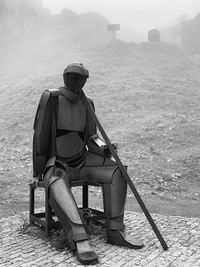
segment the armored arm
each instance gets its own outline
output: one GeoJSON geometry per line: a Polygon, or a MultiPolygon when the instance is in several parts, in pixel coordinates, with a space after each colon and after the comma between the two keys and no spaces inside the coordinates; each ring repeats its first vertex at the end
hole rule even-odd
{"type": "MultiPolygon", "coordinates": [[[[97,128],[95,123],[92,118],[90,114],[87,111],[87,144],[88,150],[94,153],[104,157],[107,157],[111,156],[111,153],[108,147],[104,141],[100,138],[97,132],[97,128]]],[[[91,100],[93,99],[88,98],[89,102],[93,108],[95,110],[93,101],[91,100]]],[[[114,144],[112,144],[115,150],[117,150],[117,145],[113,143],[114,144]]]]}
{"type": "Polygon", "coordinates": [[[34,122],[34,127],[33,125],[34,130],[33,143],[33,176],[36,177],[41,174],[46,164],[48,158],[49,152],[51,145],[51,140],[52,126],[51,122],[52,120],[52,116],[50,98],[50,93],[46,91],[42,94],[42,95],[39,103],[34,122]]]}

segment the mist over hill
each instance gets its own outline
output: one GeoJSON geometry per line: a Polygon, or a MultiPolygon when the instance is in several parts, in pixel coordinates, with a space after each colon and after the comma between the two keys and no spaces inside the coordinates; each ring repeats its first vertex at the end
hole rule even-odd
{"type": "Polygon", "coordinates": [[[46,43],[51,40],[61,39],[67,43],[75,45],[79,42],[85,43],[92,42],[96,40],[100,41],[106,33],[106,28],[107,20],[102,16],[96,13],[85,13],[79,15],[69,9],[65,9],[58,15],[53,15],[46,9],[42,7],[41,0],[17,0],[13,1],[9,0],[0,0],[0,30],[1,34],[0,38],[1,44],[6,43],[6,45],[9,40],[12,47],[12,41],[14,41],[18,44],[42,43],[46,40],[46,43]]]}
{"type": "Polygon", "coordinates": [[[108,35],[106,26],[108,22],[104,17],[96,13],[91,13],[77,14],[69,9],[65,9],[58,15],[52,15],[48,9],[43,8],[41,0],[17,0],[13,1],[9,0],[0,0],[0,58],[3,67],[1,71],[9,71],[12,66],[16,69],[22,68],[22,65],[33,65],[37,62],[39,63],[55,59],[55,55],[65,53],[71,53],[73,50],[107,41],[109,37],[108,35]]]}
{"type": "MultiPolygon", "coordinates": [[[[109,43],[111,37],[107,30],[107,25],[109,21],[101,15],[96,13],[86,13],[78,14],[71,10],[66,8],[62,10],[61,14],[55,15],[51,14],[49,10],[43,7],[41,0],[0,0],[0,57],[2,68],[2,73],[8,73],[13,70],[16,72],[33,68],[37,69],[41,65],[47,65],[57,60],[57,58],[71,56],[74,52],[77,53],[77,50],[82,51],[85,49],[90,49],[98,45],[109,43]]],[[[199,31],[199,15],[191,20],[185,20],[171,28],[166,31],[161,29],[161,40],[170,43],[178,43],[183,50],[192,53],[198,53],[200,40],[199,31]]],[[[158,53],[163,47],[163,42],[155,48],[155,44],[142,44],[148,52],[158,48],[158,53]]],[[[136,43],[132,43],[134,48],[138,45],[136,43]]]]}

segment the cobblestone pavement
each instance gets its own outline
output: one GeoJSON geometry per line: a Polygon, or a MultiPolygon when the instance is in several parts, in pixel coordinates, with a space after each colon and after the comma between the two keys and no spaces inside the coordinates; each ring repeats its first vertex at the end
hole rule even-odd
{"type": "MultiPolygon", "coordinates": [[[[195,267],[200,267],[200,218],[187,218],[175,216],[152,215],[158,227],[169,247],[169,251],[164,251],[161,246],[144,215],[140,213],[132,212],[126,212],[125,219],[127,233],[141,238],[145,245],[144,249],[138,250],[132,250],[106,244],[104,232],[101,226],[90,226],[91,235],[91,239],[90,243],[97,253],[100,261],[97,266],[127,266],[168,267],[184,267],[188,266],[195,267]]],[[[48,267],[53,266],[59,267],[64,266],[81,266],[69,249],[65,238],[62,238],[62,231],[55,231],[50,238],[46,238],[43,230],[36,227],[28,226],[28,213],[24,213],[17,215],[0,219],[0,267],[17,266],[23,267],[34,266],[44,266],[48,267]]]]}

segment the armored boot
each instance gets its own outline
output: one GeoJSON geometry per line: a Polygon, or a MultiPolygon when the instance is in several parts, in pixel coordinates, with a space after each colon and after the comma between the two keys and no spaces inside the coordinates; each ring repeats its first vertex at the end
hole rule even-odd
{"type": "Polygon", "coordinates": [[[74,251],[80,263],[85,264],[94,264],[98,262],[98,258],[96,254],[89,245],[88,240],[89,240],[89,236],[86,232],[84,225],[82,222],[75,200],[72,194],[65,170],[60,168],[56,168],[53,176],[49,180],[50,187],[49,188],[49,202],[56,215],[62,226],[67,236],[70,248],[70,249],[74,251]]]}
{"type": "Polygon", "coordinates": [[[103,184],[103,190],[104,208],[106,219],[105,225],[107,238],[107,242],[114,245],[122,246],[127,247],[133,249],[139,249],[143,247],[143,245],[140,240],[138,240],[131,236],[126,234],[125,227],[123,223],[124,217],[124,212],[127,190],[127,184],[125,180],[121,175],[120,169],[116,169],[113,175],[112,184],[103,184]]]}

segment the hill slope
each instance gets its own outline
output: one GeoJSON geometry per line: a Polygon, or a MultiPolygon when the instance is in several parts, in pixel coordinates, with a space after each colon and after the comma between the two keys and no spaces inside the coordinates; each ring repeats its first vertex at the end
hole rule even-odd
{"type": "MultiPolygon", "coordinates": [[[[184,206],[188,203],[199,208],[200,190],[199,174],[200,170],[200,125],[199,121],[200,115],[199,99],[200,95],[199,87],[200,83],[199,73],[200,69],[200,61],[199,57],[187,58],[177,50],[164,44],[157,45],[141,44],[142,45],[129,44],[118,41],[110,44],[97,46],[92,48],[74,52],[72,51],[64,56],[59,54],[47,62],[47,64],[31,66],[27,60],[27,69],[25,73],[20,71],[1,76],[0,83],[1,92],[0,107],[1,118],[0,125],[1,147],[0,145],[1,175],[0,191],[2,199],[6,202],[12,202],[27,203],[28,199],[27,185],[25,181],[31,176],[31,159],[32,125],[39,98],[44,89],[57,87],[62,85],[62,72],[67,63],[74,61],[83,61],[90,71],[90,77],[85,88],[85,92],[94,98],[96,105],[96,111],[106,131],[111,139],[119,143],[120,156],[125,164],[129,164],[129,173],[142,194],[150,199],[155,197],[157,202],[165,199],[184,206]],[[16,195],[17,190],[22,193],[16,195]]],[[[192,212],[188,207],[188,214],[192,212]]]]}

